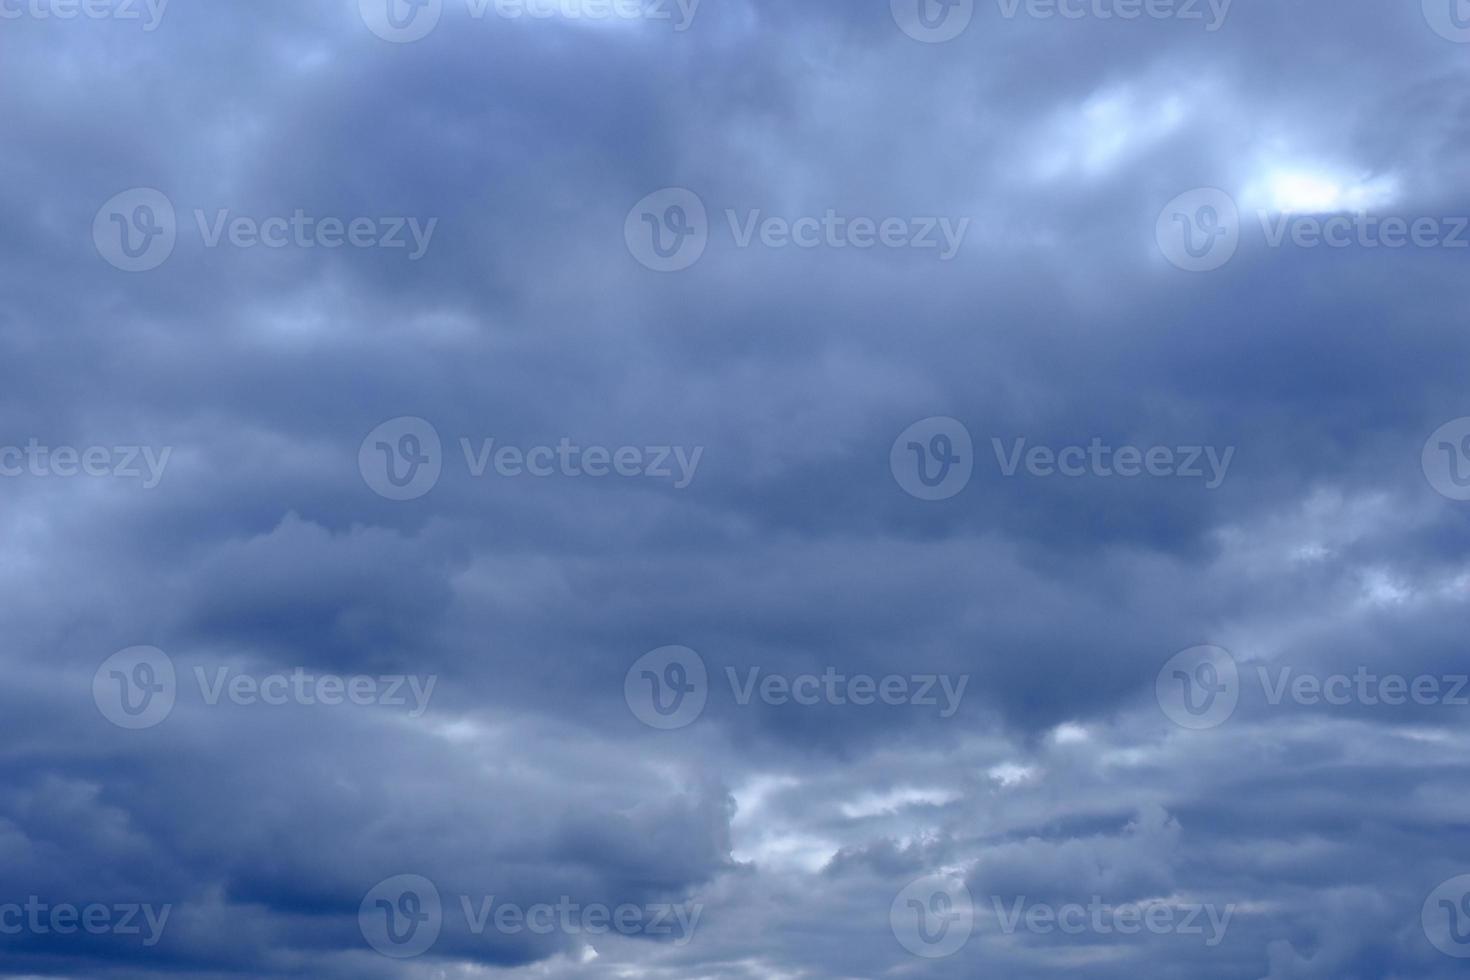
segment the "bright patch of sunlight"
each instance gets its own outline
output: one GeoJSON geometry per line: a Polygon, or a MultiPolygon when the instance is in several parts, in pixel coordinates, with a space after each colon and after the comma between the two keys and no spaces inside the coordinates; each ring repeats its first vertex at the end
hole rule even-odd
{"type": "Polygon", "coordinates": [[[1391,204],[1399,192],[1397,179],[1390,176],[1354,176],[1326,169],[1289,166],[1271,167],[1244,191],[1242,203],[1251,208],[1284,213],[1335,213],[1364,211],[1391,204]]]}

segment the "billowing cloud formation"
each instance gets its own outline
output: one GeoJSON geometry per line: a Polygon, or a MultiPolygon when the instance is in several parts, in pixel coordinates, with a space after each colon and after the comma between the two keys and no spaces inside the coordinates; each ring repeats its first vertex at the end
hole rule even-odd
{"type": "Polygon", "coordinates": [[[78,977],[1003,977],[1436,978],[1459,975],[1470,944],[1466,657],[1470,460],[1462,265],[1469,31],[1450,5],[978,2],[393,0],[238,6],[2,1],[0,480],[5,684],[0,685],[0,975],[78,977]]]}

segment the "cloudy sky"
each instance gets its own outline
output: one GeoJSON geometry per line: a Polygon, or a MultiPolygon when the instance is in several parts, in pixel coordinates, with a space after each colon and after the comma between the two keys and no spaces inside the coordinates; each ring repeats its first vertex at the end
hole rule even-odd
{"type": "Polygon", "coordinates": [[[711,980],[1006,977],[1430,980],[1464,975],[1470,951],[1470,404],[1465,261],[1470,257],[1470,2],[1292,0],[265,0],[0,0],[0,624],[0,977],[711,980]]]}

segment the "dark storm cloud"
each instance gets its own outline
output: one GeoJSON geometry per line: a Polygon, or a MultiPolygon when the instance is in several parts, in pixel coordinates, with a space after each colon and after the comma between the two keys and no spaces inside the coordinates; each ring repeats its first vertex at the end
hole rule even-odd
{"type": "Polygon", "coordinates": [[[1464,710],[1448,704],[1270,704],[1259,671],[1463,673],[1465,517],[1420,472],[1424,439],[1465,408],[1460,252],[1269,247],[1254,221],[1273,180],[1304,173],[1379,192],[1374,211],[1410,217],[1467,212],[1457,170],[1467,142],[1464,54],[1415,9],[1234,3],[1218,32],[1181,20],[1038,19],[980,2],[965,34],[934,46],[904,36],[884,3],[702,2],[690,27],[473,18],[451,1],[436,32],[410,45],[374,38],[353,3],[213,8],[172,0],[155,32],[120,21],[5,20],[0,79],[2,445],[170,447],[158,486],[110,476],[1,478],[7,734],[0,756],[0,900],[173,906],[156,947],[119,935],[0,934],[1,972],[15,976],[480,977],[492,967],[563,977],[978,976],[1448,978],[1458,964],[1426,942],[1419,909],[1437,884],[1467,872],[1464,710]],[[458,899],[700,904],[693,938],[474,932],[458,899]],[[916,250],[740,247],[731,221],[825,215],[970,219],[953,260],[916,250]],[[693,480],[473,475],[460,444],[701,447],[693,480]],[[437,685],[422,715],[388,706],[208,703],[195,677],[224,668],[243,674],[433,675],[437,685]],[[1006,475],[994,446],[1206,446],[1236,450],[1221,481],[1006,475]],[[725,672],[817,676],[825,672],[970,678],[953,717],[907,705],[739,703],[725,672]],[[1093,901],[1234,907],[1218,946],[1192,936],[1005,931],[998,906],[1093,901]],[[264,219],[438,219],[419,259],[409,249],[207,246],[219,217],[264,219]],[[1207,276],[1180,273],[1160,256],[1153,224],[1171,197],[1203,185],[1228,189],[1246,217],[1239,253],[1207,276]],[[1154,701],[1156,674],[1174,652],[1202,642],[1226,646],[1241,665],[1241,705],[1218,729],[1179,730],[1154,701]],[[961,419],[975,440],[975,476],[954,499],[928,504],[904,493],[888,469],[889,447],[908,424],[935,414],[961,419]],[[710,246],[690,270],[661,276],[639,265],[621,235],[633,203],[670,185],[691,188],[708,208],[710,246]],[[672,643],[698,650],[712,679],[703,715],[679,732],[646,728],[624,702],[624,675],[642,653],[672,643]],[[392,961],[365,942],[357,907],[378,882],[405,873],[433,880],[446,902],[444,933],[425,957],[392,961]],[[178,213],[178,244],[157,270],[125,274],[102,260],[90,233],[99,206],[130,187],[157,187],[178,213]],[[375,426],[402,415],[428,419],[443,442],[443,475],[425,497],[400,503],[376,495],[358,471],[358,448],[375,426]],[[972,937],[952,958],[923,960],[899,945],[889,907],[912,879],[940,871],[966,884],[978,910],[972,937]],[[93,674],[111,653],[156,644],[178,669],[178,703],[157,727],[125,732],[93,704],[93,674]]]}

